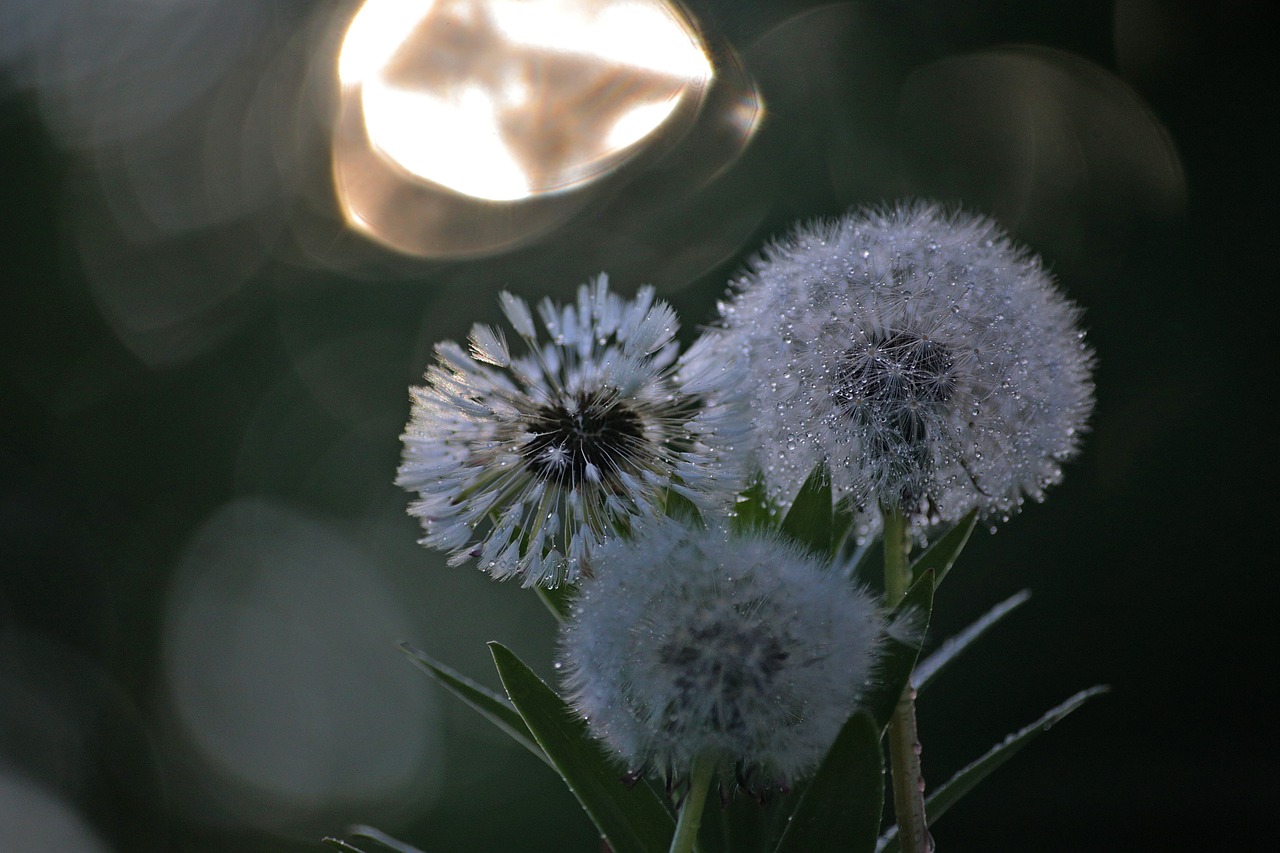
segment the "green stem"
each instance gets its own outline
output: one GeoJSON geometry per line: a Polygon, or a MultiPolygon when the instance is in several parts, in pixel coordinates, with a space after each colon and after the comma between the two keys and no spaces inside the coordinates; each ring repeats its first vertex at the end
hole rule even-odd
{"type": "Polygon", "coordinates": [[[674,836],[668,853],[690,853],[694,848],[709,787],[714,775],[716,761],[709,756],[703,755],[695,760],[691,773],[690,785],[681,808],[674,836]]]}
{"type": "MultiPolygon", "coordinates": [[[[930,853],[934,847],[927,826],[920,759],[921,746],[918,737],[914,704],[915,692],[908,681],[896,706],[888,727],[894,806],[901,842],[901,850],[905,853],[930,853]]],[[[884,549],[886,605],[893,608],[904,598],[912,580],[908,556],[910,545],[908,520],[898,511],[882,508],[884,532],[884,549]]]]}
{"type": "Polygon", "coordinates": [[[908,557],[909,544],[907,519],[898,511],[883,509],[882,514],[884,531],[883,538],[885,573],[886,607],[891,608],[896,607],[908,591],[911,581],[908,557]]]}

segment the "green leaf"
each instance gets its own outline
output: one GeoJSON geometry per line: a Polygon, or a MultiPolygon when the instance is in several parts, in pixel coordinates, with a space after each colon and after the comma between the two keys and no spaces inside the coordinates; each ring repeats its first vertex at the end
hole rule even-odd
{"type": "Polygon", "coordinates": [[[834,508],[833,517],[831,557],[837,557],[844,550],[846,542],[854,526],[856,515],[852,508],[851,501],[846,499],[838,502],[834,508]]]}
{"type": "Polygon", "coordinates": [[[871,592],[881,596],[884,592],[884,574],[882,541],[877,537],[856,546],[844,563],[845,575],[871,592]]]}
{"type": "Polygon", "coordinates": [[[697,505],[690,498],[673,488],[667,488],[666,493],[666,503],[665,510],[668,517],[679,521],[690,526],[699,527],[703,525],[702,515],[697,505]]]}
{"type": "Polygon", "coordinates": [[[521,714],[538,744],[616,853],[664,853],[670,844],[675,824],[671,814],[648,786],[641,783],[628,788],[621,780],[621,775],[602,750],[587,734],[587,726],[559,696],[530,670],[517,656],[499,643],[490,643],[489,647],[502,682],[512,703],[521,714]]]}
{"type": "Polygon", "coordinates": [[[538,744],[522,717],[506,699],[432,658],[424,652],[407,643],[401,643],[400,648],[437,683],[444,687],[550,766],[555,767],[538,744]]]}
{"type": "MultiPolygon", "coordinates": [[[[394,853],[424,853],[420,849],[398,840],[374,828],[366,826],[354,826],[349,829],[350,834],[360,840],[371,841],[377,844],[379,850],[388,850],[394,853]]],[[[327,836],[322,841],[325,845],[347,853],[367,853],[363,849],[358,848],[344,840],[327,836]]]]}
{"type": "Polygon", "coordinates": [[[379,847],[397,853],[424,853],[419,849],[392,837],[381,831],[369,826],[354,826],[349,831],[356,839],[372,841],[379,845],[379,847]]]}
{"type": "MultiPolygon", "coordinates": [[[[1033,723],[1008,736],[982,756],[962,769],[926,799],[925,810],[931,824],[948,811],[951,806],[1036,737],[1077,709],[1089,699],[1108,691],[1107,686],[1097,686],[1079,692],[1046,713],[1033,723]]],[[[900,847],[895,826],[885,833],[877,849],[882,853],[897,853],[900,847]]]]}
{"type": "Polygon", "coordinates": [[[751,484],[739,497],[734,508],[733,529],[739,532],[760,529],[768,529],[776,512],[769,499],[762,474],[757,474],[751,484]]]}
{"type": "Polygon", "coordinates": [[[780,853],[872,853],[875,849],[883,807],[884,786],[883,759],[878,724],[866,712],[858,712],[846,723],[832,747],[814,774],[776,849],[780,853]]]}
{"type": "Polygon", "coordinates": [[[978,510],[974,509],[964,516],[952,529],[926,549],[912,565],[912,577],[918,579],[926,570],[933,570],[936,574],[935,587],[940,584],[955,562],[970,536],[976,524],[978,510]]]}
{"type": "Polygon", "coordinates": [[[570,616],[572,604],[577,590],[576,585],[565,583],[557,587],[551,588],[540,586],[535,586],[535,592],[553,615],[559,623],[566,621],[570,616]]]}
{"type": "MultiPolygon", "coordinates": [[[[890,637],[885,642],[876,683],[860,704],[869,711],[881,730],[885,729],[903,691],[910,681],[912,672],[920,653],[920,646],[890,637]]],[[[912,627],[912,632],[922,636],[931,618],[934,589],[934,574],[930,569],[917,579],[890,617],[892,622],[903,620],[912,627]]]]}
{"type": "Polygon", "coordinates": [[[712,802],[708,804],[698,841],[699,853],[772,853],[779,834],[771,825],[778,807],[790,805],[785,795],[773,794],[767,804],[738,791],[727,804],[712,802]]]}
{"type": "Polygon", "coordinates": [[[937,675],[944,668],[983,634],[1008,614],[1030,599],[1030,590],[1023,590],[998,604],[964,630],[943,642],[939,647],[916,666],[912,678],[912,684],[919,691],[924,689],[937,675]]]}
{"type": "Polygon", "coordinates": [[[322,843],[330,848],[348,853],[365,853],[365,852],[343,840],[332,837],[326,837],[322,839],[322,843]]]}
{"type": "Polygon", "coordinates": [[[826,557],[831,553],[833,541],[833,514],[831,480],[825,465],[818,465],[812,472],[799,491],[790,509],[782,521],[781,528],[784,535],[809,548],[821,556],[826,557]]]}

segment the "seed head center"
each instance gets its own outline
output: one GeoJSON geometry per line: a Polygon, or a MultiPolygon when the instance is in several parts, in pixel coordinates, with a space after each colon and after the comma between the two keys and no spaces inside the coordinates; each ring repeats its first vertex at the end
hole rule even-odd
{"type": "Polygon", "coordinates": [[[659,651],[660,660],[678,671],[674,681],[680,695],[679,705],[688,708],[711,696],[715,699],[710,705],[712,718],[706,721],[717,731],[734,732],[742,729],[741,705],[744,698],[751,697],[757,700],[772,695],[774,678],[785,666],[789,656],[778,637],[760,625],[732,624],[716,619],[706,623],[689,625],[662,645],[659,651]]]}
{"type": "Polygon", "coordinates": [[[571,398],[540,406],[529,419],[528,430],[533,436],[519,450],[530,468],[541,477],[575,485],[583,481],[616,477],[618,472],[636,472],[638,455],[645,452],[647,443],[641,418],[634,410],[616,399],[601,393],[581,393],[571,398]]]}
{"type": "Polygon", "coordinates": [[[874,428],[892,444],[918,445],[926,439],[925,413],[934,407],[947,403],[955,391],[954,367],[955,360],[950,348],[926,335],[904,330],[891,330],[887,332],[876,332],[854,340],[843,355],[836,370],[832,394],[838,407],[860,426],[874,428]]]}

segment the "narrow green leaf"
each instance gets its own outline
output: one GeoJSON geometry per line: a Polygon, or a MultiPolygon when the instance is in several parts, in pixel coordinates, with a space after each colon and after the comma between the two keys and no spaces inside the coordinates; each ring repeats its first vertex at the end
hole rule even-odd
{"type": "Polygon", "coordinates": [[[565,622],[569,617],[572,603],[577,591],[576,585],[566,583],[554,588],[549,588],[537,585],[534,590],[541,600],[558,622],[565,622]]]}
{"type": "Polygon", "coordinates": [[[833,514],[831,480],[825,465],[818,465],[802,486],[781,524],[782,533],[824,557],[831,553],[833,540],[833,514]]]}
{"type": "Polygon", "coordinates": [[[787,811],[794,810],[793,805],[785,795],[773,794],[765,804],[741,792],[736,792],[728,804],[709,802],[698,841],[700,853],[771,853],[781,832],[775,832],[772,823],[778,809],[790,806],[787,811]]]}
{"type": "Polygon", "coordinates": [[[877,537],[856,546],[843,565],[845,575],[871,592],[881,596],[884,592],[884,578],[883,549],[881,540],[877,537]]]}
{"type": "MultiPolygon", "coordinates": [[[[394,853],[424,853],[420,849],[398,840],[372,827],[358,825],[351,827],[348,831],[354,837],[363,841],[371,841],[378,845],[378,850],[388,850],[394,853]]],[[[369,853],[344,840],[327,836],[322,841],[325,845],[347,853],[369,853]]]]}
{"type": "Polygon", "coordinates": [[[912,678],[912,684],[919,691],[923,690],[936,676],[943,669],[976,640],[1005,616],[1029,600],[1031,595],[1029,590],[1023,590],[998,604],[964,630],[943,642],[939,647],[916,666],[912,678]]]}
{"type": "MultiPolygon", "coordinates": [[[[1008,736],[979,758],[960,770],[926,799],[926,812],[932,825],[962,797],[1035,738],[1074,711],[1091,698],[1109,691],[1107,686],[1096,686],[1079,692],[1047,712],[1033,723],[1008,736]]],[[[880,853],[898,853],[900,847],[895,826],[883,835],[877,848],[880,853]]]]}
{"type": "Polygon", "coordinates": [[[625,786],[617,769],[588,735],[586,725],[558,695],[540,679],[513,653],[499,643],[490,643],[489,647],[502,682],[512,703],[521,714],[538,744],[616,853],[664,853],[670,844],[675,824],[671,814],[649,787],[641,783],[630,787],[625,786]]]}
{"type": "Polygon", "coordinates": [[[330,837],[326,837],[322,839],[322,843],[330,848],[348,853],[365,853],[365,852],[341,839],[330,837]]]}
{"type": "Polygon", "coordinates": [[[553,765],[536,741],[522,717],[506,699],[432,658],[424,652],[407,643],[401,643],[400,648],[435,681],[448,690],[554,769],[553,765]]]}
{"type": "Polygon", "coordinates": [[[375,828],[367,826],[353,826],[349,831],[354,837],[363,841],[373,841],[381,847],[394,853],[424,853],[420,849],[394,838],[375,828]]]}
{"type": "Polygon", "coordinates": [[[763,475],[757,474],[751,484],[739,497],[734,508],[733,528],[738,531],[745,531],[757,529],[765,529],[769,527],[776,512],[768,497],[763,475]]]}
{"type": "Polygon", "coordinates": [[[912,565],[912,577],[918,579],[926,570],[933,570],[936,574],[935,587],[940,584],[952,567],[969,538],[976,524],[978,510],[974,509],[967,514],[949,531],[925,550],[912,565]]]}
{"type": "Polygon", "coordinates": [[[831,556],[836,559],[844,551],[846,542],[854,526],[856,515],[852,508],[850,501],[846,499],[838,502],[834,508],[833,515],[831,556]]]}
{"type": "MultiPolygon", "coordinates": [[[[902,693],[908,684],[920,652],[918,645],[890,637],[885,642],[876,682],[861,704],[869,711],[881,730],[886,727],[902,693]]],[[[916,635],[923,636],[931,617],[934,589],[934,574],[930,569],[917,579],[890,617],[892,622],[905,621],[916,635]]]]}
{"type": "Polygon", "coordinates": [[[869,714],[860,712],[850,718],[813,776],[776,849],[777,853],[870,853],[875,849],[883,807],[884,786],[883,761],[879,727],[869,714]]]}

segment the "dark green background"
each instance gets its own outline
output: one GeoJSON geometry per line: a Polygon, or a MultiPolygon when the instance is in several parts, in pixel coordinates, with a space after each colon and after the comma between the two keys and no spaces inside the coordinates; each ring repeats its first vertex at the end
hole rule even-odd
{"type": "MultiPolygon", "coordinates": [[[[932,636],[940,639],[1023,586],[1035,597],[919,702],[926,778],[935,785],[979,751],[1079,688],[1106,682],[1113,690],[1036,743],[934,827],[942,851],[1224,849],[1228,838],[1266,839],[1280,786],[1275,713],[1273,514],[1277,156],[1273,4],[1133,3],[869,2],[810,8],[807,4],[691,1],[689,6],[744,57],[770,108],[759,136],[731,171],[699,191],[654,199],[645,178],[558,233],[510,254],[461,264],[403,261],[340,233],[319,167],[304,210],[286,198],[267,210],[276,230],[231,221],[216,235],[196,229],[132,256],[130,274],[173,289],[245,244],[262,255],[239,287],[179,322],[122,336],[104,318],[77,249],[84,228],[112,235],[106,208],[88,203],[94,172],[42,123],[39,96],[19,75],[0,76],[0,406],[0,765],[72,805],[113,850],[319,850],[314,839],[365,818],[431,852],[595,849],[590,826],[552,774],[427,686],[405,708],[437,706],[450,744],[433,780],[410,785],[399,808],[335,802],[272,827],[240,816],[256,789],[216,775],[173,729],[162,650],[169,585],[196,530],[227,501],[255,497],[286,507],[378,554],[387,591],[409,617],[396,631],[365,625],[397,668],[393,641],[409,639],[491,684],[481,642],[499,638],[548,673],[553,627],[530,593],[489,583],[471,568],[450,569],[420,548],[393,480],[410,384],[419,378],[434,340],[462,336],[473,319],[494,319],[496,290],[564,293],[603,267],[624,291],[652,280],[694,327],[748,253],[797,218],[836,214],[853,205],[919,193],[992,212],[1045,258],[1085,314],[1099,359],[1097,413],[1082,456],[1051,495],[991,536],[979,533],[940,595],[932,636]],[[962,74],[924,72],[934,63],[991,49],[1080,69],[1118,114],[1077,102],[1062,134],[1076,145],[1043,149],[1073,159],[1028,191],[1007,181],[1007,158],[1036,99],[970,117],[971,99],[997,105],[962,74]],[[1150,189],[1151,160],[1133,153],[1125,115],[1166,131],[1178,158],[1169,192],[1150,189]],[[297,248],[299,231],[326,246],[325,263],[297,248]],[[417,809],[413,792],[434,788],[434,800],[417,809]],[[1117,20],[1135,25],[1117,51],[1117,20]]],[[[322,5],[278,3],[264,53],[322,5]]],[[[387,713],[399,708],[357,677],[339,687],[387,713]]],[[[296,636],[341,644],[346,626],[324,624],[296,636]]],[[[302,700],[287,730],[321,730],[302,700]]]]}

